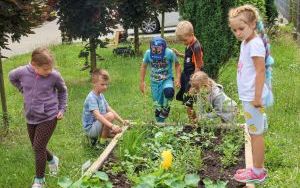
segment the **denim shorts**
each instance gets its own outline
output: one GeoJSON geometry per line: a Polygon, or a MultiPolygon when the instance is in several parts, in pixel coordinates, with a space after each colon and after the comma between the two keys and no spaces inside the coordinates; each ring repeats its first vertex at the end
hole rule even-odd
{"type": "Polygon", "coordinates": [[[89,128],[85,130],[88,137],[93,138],[98,138],[101,134],[103,125],[98,121],[95,121],[89,128]]]}
{"type": "Polygon", "coordinates": [[[268,127],[267,121],[267,117],[263,107],[259,108],[254,107],[251,102],[245,101],[243,101],[244,114],[246,122],[248,128],[249,134],[256,135],[261,135],[267,131],[268,127]]]}

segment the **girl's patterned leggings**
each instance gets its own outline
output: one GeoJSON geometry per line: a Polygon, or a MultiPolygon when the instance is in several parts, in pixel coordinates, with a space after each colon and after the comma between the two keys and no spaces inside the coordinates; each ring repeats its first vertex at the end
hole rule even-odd
{"type": "Polygon", "coordinates": [[[28,133],[30,138],[31,143],[34,151],[35,157],[36,178],[43,178],[45,173],[46,161],[50,161],[53,159],[53,155],[47,150],[47,145],[55,129],[57,123],[57,119],[55,118],[51,120],[38,124],[27,124],[28,133]]]}

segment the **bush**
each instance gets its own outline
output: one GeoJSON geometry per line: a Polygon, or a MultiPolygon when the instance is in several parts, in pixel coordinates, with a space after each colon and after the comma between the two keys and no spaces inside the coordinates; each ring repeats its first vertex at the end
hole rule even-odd
{"type": "Polygon", "coordinates": [[[228,26],[228,12],[230,8],[235,6],[235,1],[229,0],[217,0],[213,3],[205,1],[193,0],[179,0],[179,6],[180,12],[183,18],[190,21],[194,27],[194,32],[196,36],[199,40],[203,47],[204,55],[204,70],[209,76],[213,78],[217,78],[219,70],[223,64],[227,62],[233,53],[232,49],[236,40],[233,35],[228,26]]]}
{"type": "Polygon", "coordinates": [[[266,17],[267,23],[269,27],[274,25],[276,20],[278,16],[278,12],[274,2],[274,0],[266,0],[265,8],[266,10],[266,17]]]}
{"type": "Polygon", "coordinates": [[[266,13],[266,4],[265,0],[237,0],[237,6],[240,6],[245,4],[249,4],[254,5],[257,9],[258,7],[259,12],[262,17],[265,17],[266,13]]]}

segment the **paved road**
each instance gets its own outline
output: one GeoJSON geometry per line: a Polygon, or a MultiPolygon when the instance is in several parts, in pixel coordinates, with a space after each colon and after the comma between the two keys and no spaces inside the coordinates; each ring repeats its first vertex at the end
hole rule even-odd
{"type": "MultiPolygon", "coordinates": [[[[33,51],[35,48],[45,46],[60,44],[61,42],[61,36],[59,28],[59,25],[57,24],[57,20],[53,20],[55,21],[45,23],[40,27],[32,30],[36,33],[34,34],[29,34],[31,35],[21,37],[20,43],[16,42],[12,43],[11,41],[8,46],[11,50],[3,50],[1,51],[3,56],[10,57],[16,55],[27,53],[33,51]]],[[[143,37],[148,37],[159,36],[159,34],[152,34],[150,35],[141,35],[141,39],[143,37]]],[[[101,38],[112,38],[114,34],[110,34],[108,35],[101,38]]],[[[166,33],[165,35],[167,36],[174,35],[174,32],[170,33],[166,33]]],[[[133,29],[128,29],[129,34],[133,34],[133,29]]],[[[168,28],[165,30],[169,30],[174,31],[174,28],[168,28]]],[[[76,41],[80,43],[80,40],[76,41]]],[[[129,38],[132,37],[131,35],[129,38]]]]}
{"type": "Polygon", "coordinates": [[[53,22],[48,22],[44,23],[41,27],[33,29],[33,30],[36,34],[31,34],[27,36],[22,36],[20,42],[21,43],[16,42],[12,43],[11,41],[8,46],[11,50],[2,50],[2,55],[9,57],[20,54],[27,53],[38,47],[52,45],[61,43],[61,39],[60,32],[58,28],[60,26],[55,22],[57,21],[51,21],[53,22]]]}

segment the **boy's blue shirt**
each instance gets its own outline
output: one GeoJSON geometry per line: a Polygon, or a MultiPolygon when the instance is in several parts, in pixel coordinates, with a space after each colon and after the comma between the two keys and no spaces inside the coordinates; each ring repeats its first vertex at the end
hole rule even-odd
{"type": "Polygon", "coordinates": [[[166,49],[164,60],[161,62],[157,61],[153,61],[153,60],[150,56],[150,49],[147,50],[144,55],[143,62],[143,63],[148,64],[151,66],[151,81],[159,81],[168,79],[173,78],[172,66],[173,62],[178,63],[178,62],[177,58],[175,54],[171,49],[167,48],[166,49]]]}
{"type": "Polygon", "coordinates": [[[93,114],[93,110],[99,110],[100,114],[106,114],[107,112],[108,103],[107,102],[103,94],[101,92],[100,95],[96,95],[92,90],[87,96],[84,103],[82,118],[83,128],[86,129],[90,127],[95,121],[97,121],[93,114]]]}

